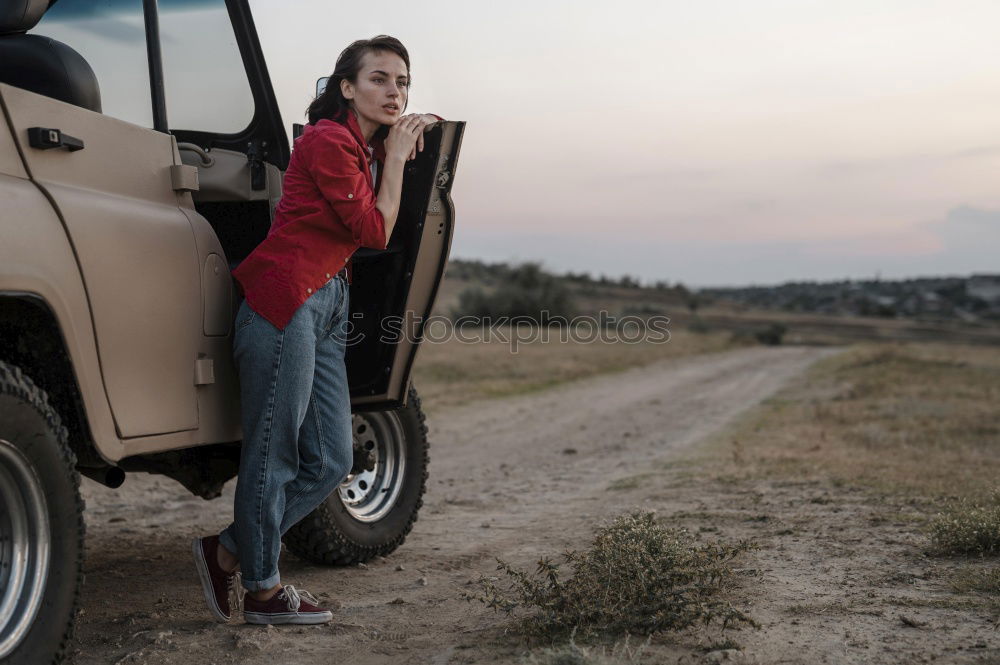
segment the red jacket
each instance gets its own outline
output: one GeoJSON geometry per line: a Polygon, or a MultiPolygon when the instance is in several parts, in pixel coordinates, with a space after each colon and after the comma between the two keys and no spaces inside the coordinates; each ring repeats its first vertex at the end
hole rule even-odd
{"type": "Polygon", "coordinates": [[[307,127],[296,141],[283,182],[283,193],[267,237],[233,272],[250,307],[279,329],[284,329],[300,306],[335,274],[347,265],[350,280],[349,259],[360,246],[383,250],[387,244],[383,214],[376,208],[376,196],[370,168],[371,159],[384,159],[383,145],[378,141],[373,152],[369,150],[354,113],[348,112],[344,123],[323,119],[307,127]]]}

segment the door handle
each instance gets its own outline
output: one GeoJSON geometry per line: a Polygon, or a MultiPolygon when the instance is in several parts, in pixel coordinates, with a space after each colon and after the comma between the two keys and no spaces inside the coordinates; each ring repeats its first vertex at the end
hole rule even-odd
{"type": "Polygon", "coordinates": [[[28,129],[29,146],[44,150],[55,148],[65,148],[71,152],[84,149],[84,142],[80,139],[64,134],[58,129],[38,127],[33,127],[28,129]]]}

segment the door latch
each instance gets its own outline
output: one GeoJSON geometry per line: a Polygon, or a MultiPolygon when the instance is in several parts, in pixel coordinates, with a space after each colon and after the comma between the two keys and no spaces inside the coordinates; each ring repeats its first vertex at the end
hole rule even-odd
{"type": "Polygon", "coordinates": [[[267,142],[263,140],[258,148],[257,143],[250,141],[247,147],[247,156],[250,173],[251,189],[255,191],[260,191],[266,189],[267,184],[266,179],[266,172],[265,159],[267,156],[267,142]]]}
{"type": "Polygon", "coordinates": [[[33,127],[28,129],[29,146],[39,149],[45,150],[55,148],[65,148],[70,152],[84,149],[84,142],[80,139],[64,134],[58,129],[38,127],[33,127]]]}

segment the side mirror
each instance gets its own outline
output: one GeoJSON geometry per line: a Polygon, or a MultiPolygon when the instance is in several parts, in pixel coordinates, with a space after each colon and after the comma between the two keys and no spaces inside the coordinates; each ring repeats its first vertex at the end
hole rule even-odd
{"type": "Polygon", "coordinates": [[[320,96],[325,90],[330,77],[322,77],[317,80],[316,85],[316,97],[320,96]]]}

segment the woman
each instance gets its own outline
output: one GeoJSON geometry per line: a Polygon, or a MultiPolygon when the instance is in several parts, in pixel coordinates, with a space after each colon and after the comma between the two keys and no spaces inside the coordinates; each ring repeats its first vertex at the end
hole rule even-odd
{"type": "Polygon", "coordinates": [[[359,246],[385,249],[398,215],[404,164],[423,148],[423,130],[440,117],[428,115],[401,115],[406,108],[410,83],[408,52],[398,40],[384,35],[354,42],[342,52],[325,91],[308,107],[309,123],[297,141],[283,183],[283,194],[267,237],[233,272],[246,295],[237,315],[233,349],[240,377],[244,441],[234,505],[234,522],[218,535],[195,539],[192,550],[212,617],[224,622],[230,620],[229,593],[239,567],[246,594],[243,601],[244,618],[249,624],[324,623],[333,618],[312,596],[281,584],[277,566],[282,534],[325,500],[350,471],[353,462],[352,423],[349,390],[344,361],[348,310],[348,260],[359,246]],[[374,184],[376,166],[380,177],[377,195],[374,184]]]}

